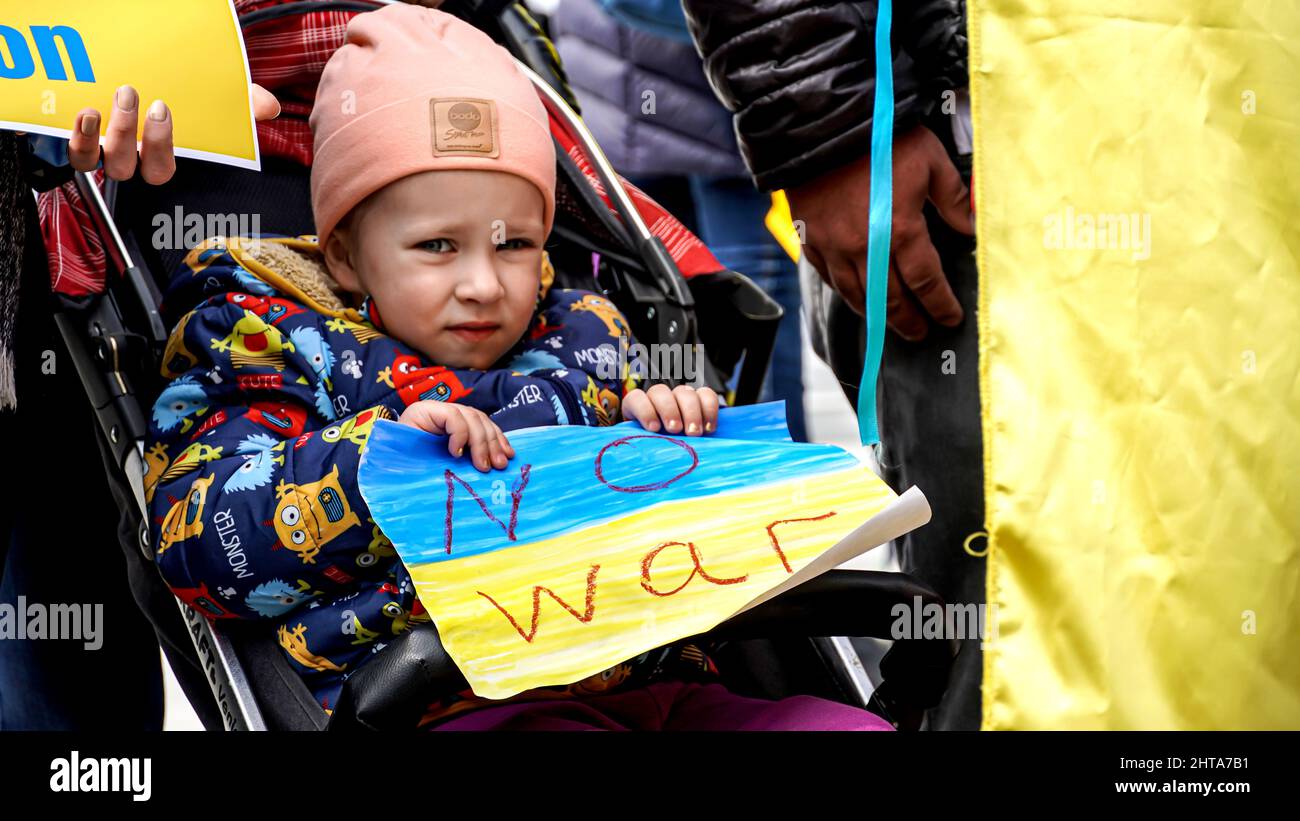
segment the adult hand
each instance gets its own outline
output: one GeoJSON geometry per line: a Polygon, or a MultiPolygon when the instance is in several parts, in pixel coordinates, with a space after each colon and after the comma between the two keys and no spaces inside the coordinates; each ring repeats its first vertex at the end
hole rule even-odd
{"type": "MultiPolygon", "coordinates": [[[[139,114],[139,95],[133,87],[126,85],[117,90],[105,137],[103,163],[106,176],[118,180],[127,180],[134,176],[138,165],[143,179],[150,184],[163,184],[175,173],[175,157],[173,151],[173,124],[170,111],[163,101],[157,99],[149,106],[137,157],[136,138],[139,114]]],[[[69,162],[75,170],[85,172],[93,170],[100,161],[100,112],[93,108],[86,108],[77,113],[68,147],[69,162]]],[[[280,104],[270,92],[258,85],[252,84],[254,117],[258,121],[273,119],[280,113],[280,104]]]]}
{"type": "MultiPolygon", "coordinates": [[[[938,254],[930,238],[922,209],[928,198],[948,225],[967,236],[974,233],[968,190],[936,135],[920,125],[895,138],[893,158],[893,211],[886,325],[908,341],[920,341],[928,331],[927,315],[943,326],[960,324],[964,314],[943,272],[938,254]]],[[[804,252],[825,281],[858,313],[864,315],[870,181],[870,156],[834,170],[802,186],[786,191],[793,219],[804,221],[804,252]]]]}

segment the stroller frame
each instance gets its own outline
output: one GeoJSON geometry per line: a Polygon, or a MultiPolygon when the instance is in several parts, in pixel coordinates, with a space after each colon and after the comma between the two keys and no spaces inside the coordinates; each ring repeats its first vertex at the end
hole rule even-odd
{"type": "MultiPolygon", "coordinates": [[[[148,508],[144,491],[145,412],[128,385],[131,365],[154,361],[169,337],[160,312],[161,293],[113,219],[117,185],[106,179],[103,193],[90,175],[78,172],[74,180],[103,244],[109,274],[102,294],[66,299],[54,318],[91,402],[100,429],[105,459],[126,482],[140,519],[135,541],[146,562],[153,567],[148,508]]],[[[939,702],[957,644],[938,640],[898,641],[880,665],[887,679],[874,688],[851,644],[830,626],[862,628],[851,634],[888,638],[884,606],[899,602],[943,603],[933,591],[904,574],[857,571],[834,571],[720,626],[708,636],[744,639],[784,633],[808,638],[829,669],[839,691],[859,707],[869,707],[902,728],[919,728],[923,710],[939,702]],[[809,608],[822,603],[863,609],[863,616],[846,618],[833,607],[809,608]]],[[[602,206],[597,212],[608,220],[607,228],[635,252],[651,281],[634,283],[629,297],[646,307],[640,322],[653,324],[660,341],[680,343],[698,339],[693,294],[662,243],[651,232],[580,117],[553,83],[564,85],[562,70],[556,65],[541,66],[551,81],[516,59],[550,111],[572,129],[622,221],[612,220],[602,206]]],[[[269,726],[232,638],[193,608],[172,596],[225,730],[265,730],[269,726]]],[[[781,309],[743,276],[733,274],[727,295],[756,328],[740,364],[737,402],[756,399],[774,340],[781,309]]],[[[370,664],[349,680],[341,708],[353,727],[381,728],[393,712],[375,680],[380,664],[370,664]]],[[[441,651],[432,623],[413,638],[401,634],[378,658],[406,651],[405,644],[428,656],[441,651]]],[[[521,51],[520,15],[526,13],[494,0],[490,3],[508,42],[521,51]]],[[[301,3],[302,11],[326,8],[364,11],[392,0],[301,3]]],[[[440,673],[440,686],[464,686],[454,668],[440,673]]]]}

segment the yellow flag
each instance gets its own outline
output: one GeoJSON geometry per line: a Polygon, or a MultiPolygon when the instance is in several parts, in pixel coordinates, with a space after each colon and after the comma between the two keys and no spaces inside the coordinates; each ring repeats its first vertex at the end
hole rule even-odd
{"type": "Polygon", "coordinates": [[[989,550],[987,592],[999,615],[997,639],[985,645],[984,728],[1300,728],[1300,318],[1300,5],[1262,0],[973,0],[970,23],[981,293],[979,307],[989,550]]]}
{"type": "Polygon", "coordinates": [[[177,156],[212,160],[247,168],[260,168],[249,86],[250,82],[241,33],[230,0],[114,0],[100,3],[83,0],[3,0],[0,4],[0,128],[67,137],[79,110],[89,106],[101,111],[101,132],[106,130],[116,88],[129,84],[140,94],[139,133],[143,130],[146,108],[157,98],[171,107],[177,156]]]}

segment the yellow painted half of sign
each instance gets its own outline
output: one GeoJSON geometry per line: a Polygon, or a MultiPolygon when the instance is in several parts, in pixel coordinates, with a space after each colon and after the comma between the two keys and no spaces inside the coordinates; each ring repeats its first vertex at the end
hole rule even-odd
{"type": "Polygon", "coordinates": [[[619,519],[546,540],[458,559],[409,567],[419,596],[438,628],[444,644],[477,695],[498,700],[535,687],[571,683],[652,649],[706,631],[807,564],[895,500],[894,492],[866,468],[855,468],[732,493],[661,504],[619,519]],[[772,526],[776,548],[766,526],[772,526]]]}
{"type": "Polygon", "coordinates": [[[987,593],[999,616],[997,639],[984,646],[984,728],[1300,728],[1300,399],[1300,234],[1296,221],[1300,179],[1300,5],[1262,0],[1125,0],[978,0],[970,4],[982,377],[989,546],[987,593]]]}
{"type": "Polygon", "coordinates": [[[4,127],[66,137],[79,110],[89,106],[101,111],[101,131],[106,129],[117,87],[132,84],[140,94],[139,130],[142,134],[145,113],[153,100],[162,99],[171,109],[177,155],[217,160],[244,167],[257,168],[259,159],[242,38],[230,0],[114,0],[105,3],[80,0],[41,0],[37,2],[6,2],[0,6],[0,33],[0,116],[4,127]]]}

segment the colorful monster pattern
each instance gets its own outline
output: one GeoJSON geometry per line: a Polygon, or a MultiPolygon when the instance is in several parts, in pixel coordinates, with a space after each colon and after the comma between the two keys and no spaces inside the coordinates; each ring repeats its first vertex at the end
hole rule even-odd
{"type": "MultiPolygon", "coordinates": [[[[163,374],[172,378],[154,406],[145,460],[157,564],[175,594],[208,618],[270,619],[286,654],[327,710],[334,704],[345,679],[392,638],[427,617],[392,546],[372,520],[356,486],[356,467],[377,419],[395,419],[408,404],[422,400],[459,402],[485,411],[504,430],[552,424],[608,424],[616,420],[626,384],[599,369],[601,347],[615,350],[626,321],[608,299],[584,292],[551,288],[539,301],[533,325],[495,370],[442,368],[386,334],[370,320],[372,311],[331,311],[277,289],[256,275],[237,245],[217,239],[193,253],[168,287],[165,304],[175,325],[163,374]]],[[[629,677],[624,669],[575,685],[572,693],[597,692],[629,677]]],[[[449,712],[465,709],[472,701],[457,696],[448,702],[449,712]]]]}

